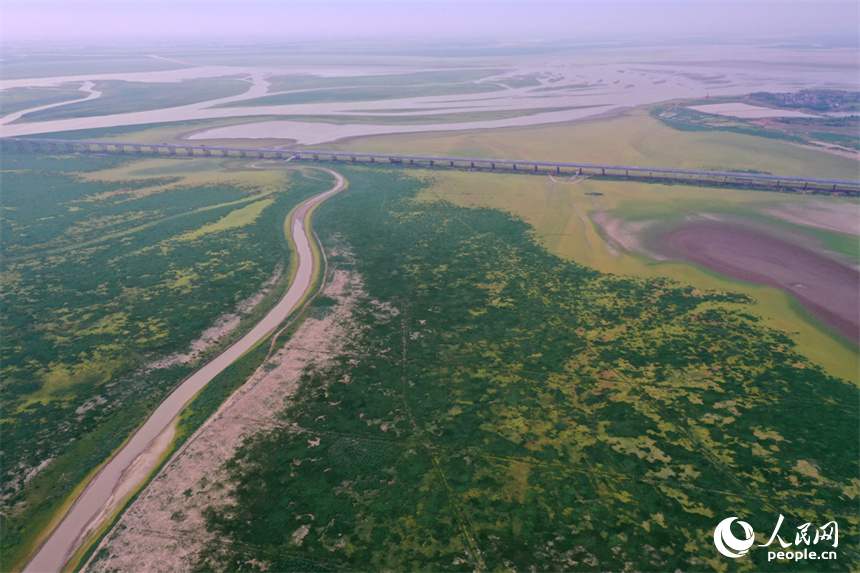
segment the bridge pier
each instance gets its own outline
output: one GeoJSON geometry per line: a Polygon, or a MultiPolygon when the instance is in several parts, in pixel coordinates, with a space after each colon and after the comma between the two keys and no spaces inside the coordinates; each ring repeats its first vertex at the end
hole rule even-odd
{"type": "Polygon", "coordinates": [[[495,163],[491,162],[491,170],[495,170],[495,163]]]}
{"type": "Polygon", "coordinates": [[[355,156],[351,156],[351,158],[350,158],[352,163],[356,163],[356,158],[355,156]]]}
{"type": "Polygon", "coordinates": [[[264,153],[263,151],[259,151],[258,154],[258,158],[260,159],[264,159],[264,153]]]}
{"type": "Polygon", "coordinates": [[[115,147],[116,152],[120,154],[125,154],[125,148],[124,146],[120,144],[116,144],[115,147]]]}
{"type": "Polygon", "coordinates": [[[100,144],[99,147],[101,151],[107,153],[108,149],[107,150],[107,145],[103,144],[100,144]]]}
{"type": "Polygon", "coordinates": [[[451,164],[448,166],[453,167],[454,167],[454,161],[450,161],[449,163],[451,164]]]}
{"type": "Polygon", "coordinates": [[[534,165],[534,172],[537,173],[538,171],[538,166],[536,165],[534,165]]]}
{"type": "Polygon", "coordinates": [[[470,162],[470,166],[473,170],[475,166],[474,163],[474,162],[470,162]]]}
{"type": "Polygon", "coordinates": [[[808,182],[805,182],[804,189],[803,187],[804,191],[806,191],[808,190],[808,182]]]}
{"type": "Polygon", "coordinates": [[[209,149],[203,148],[203,153],[204,157],[209,157],[211,156],[211,152],[209,149]]]}
{"type": "Polygon", "coordinates": [[[223,148],[221,151],[222,157],[228,157],[229,153],[227,150],[223,150],[223,148]]]}
{"type": "Polygon", "coordinates": [[[243,149],[241,152],[240,150],[240,158],[247,158],[246,153],[243,149]]]}
{"type": "Polygon", "coordinates": [[[434,166],[434,162],[435,161],[431,160],[429,162],[430,167],[433,167],[434,166]]]}
{"type": "Polygon", "coordinates": [[[559,174],[560,174],[560,166],[557,166],[556,169],[556,173],[559,174]]]}
{"type": "Polygon", "coordinates": [[[370,163],[375,163],[375,157],[371,157],[370,159],[370,163]]]}
{"type": "Polygon", "coordinates": [[[513,164],[512,169],[514,171],[518,170],[517,169],[517,168],[516,164],[513,164]]]}
{"type": "Polygon", "coordinates": [[[136,154],[142,154],[142,146],[134,146],[134,150],[136,154]]]}
{"type": "Polygon", "coordinates": [[[602,168],[601,171],[601,175],[604,176],[605,176],[605,168],[602,168]]]}

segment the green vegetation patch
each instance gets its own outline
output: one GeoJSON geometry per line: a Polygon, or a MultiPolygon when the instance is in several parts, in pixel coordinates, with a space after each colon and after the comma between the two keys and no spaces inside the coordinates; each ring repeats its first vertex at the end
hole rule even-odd
{"type": "MultiPolygon", "coordinates": [[[[748,119],[705,113],[692,109],[688,106],[714,104],[715,100],[695,100],[678,103],[657,105],[651,109],[651,115],[666,125],[680,131],[724,131],[810,145],[832,144],[848,149],[860,149],[860,138],[857,134],[860,123],[860,117],[855,116],[836,118],[825,117],[748,119]]],[[[718,98],[718,102],[728,102],[743,101],[739,98],[718,98]]],[[[747,99],[751,102],[760,103],[753,97],[759,94],[753,94],[747,99]]]]}
{"type": "Polygon", "coordinates": [[[94,89],[103,93],[99,98],[31,113],[20,118],[18,122],[44,121],[154,110],[192,104],[242,94],[249,89],[250,84],[244,80],[222,79],[201,79],[162,83],[135,82],[115,80],[104,80],[95,83],[94,89]]]}
{"type": "Polygon", "coordinates": [[[332,186],[331,177],[306,177],[298,170],[284,177],[277,191],[249,184],[241,188],[227,184],[171,185],[173,178],[157,177],[112,180],[107,174],[134,172],[136,159],[116,156],[56,156],[9,153],[3,157],[2,314],[2,408],[0,423],[3,439],[3,562],[16,563],[73,489],[122,442],[181,380],[248,329],[286,288],[285,279],[277,283],[263,303],[248,314],[237,313],[238,304],[255,296],[276,277],[289,277],[289,253],[283,231],[284,217],[301,201],[332,186]],[[209,347],[192,349],[190,344],[230,312],[243,321],[209,347]],[[156,183],[167,187],[162,192],[140,196],[120,192],[156,183]]]}
{"type": "Polygon", "coordinates": [[[88,96],[88,94],[79,90],[67,88],[13,88],[0,91],[0,115],[5,115],[31,108],[80,99],[88,96]]]}
{"type": "MultiPolygon", "coordinates": [[[[331,257],[330,264],[360,271],[366,292],[353,316],[364,332],[328,364],[305,371],[295,403],[283,413],[284,425],[251,438],[229,464],[236,503],[208,510],[207,524],[218,540],[201,557],[198,568],[255,571],[261,562],[270,570],[695,570],[724,567],[725,559],[713,548],[713,527],[727,516],[739,516],[767,536],[782,513],[784,540],[805,523],[839,522],[839,561],[806,564],[822,570],[856,569],[860,561],[847,540],[857,536],[858,398],[855,386],[830,376],[794,352],[791,336],[769,328],[747,311],[752,301],[747,295],[694,289],[664,279],[606,275],[552,255],[536,244],[527,225],[495,210],[459,208],[443,200],[412,200],[425,184],[392,170],[344,168],[351,187],[320,210],[314,223],[329,248],[345,240],[355,257],[331,257]]],[[[744,561],[755,570],[780,570],[757,548],[744,561]]]]}

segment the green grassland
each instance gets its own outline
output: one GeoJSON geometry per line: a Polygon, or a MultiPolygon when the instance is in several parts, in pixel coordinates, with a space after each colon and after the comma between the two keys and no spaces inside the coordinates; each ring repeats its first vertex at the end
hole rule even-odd
{"type": "Polygon", "coordinates": [[[113,156],[55,156],[6,153],[3,164],[2,237],[2,367],[3,503],[4,509],[2,562],[17,563],[73,489],[131,433],[178,382],[253,324],[283,294],[289,279],[289,254],[283,228],[284,217],[298,202],[331,186],[331,178],[295,171],[223,170],[217,160],[137,159],[113,156]],[[153,361],[189,350],[191,342],[274,277],[279,277],[268,296],[226,338],[184,361],[175,360],[159,368],[153,361]]]}
{"type": "Polygon", "coordinates": [[[113,80],[104,80],[95,82],[94,89],[103,93],[99,98],[31,113],[20,118],[18,122],[44,121],[154,110],[191,104],[241,94],[248,90],[250,83],[241,80],[220,78],[222,79],[201,79],[176,82],[156,83],[113,80]]]}
{"type": "MultiPolygon", "coordinates": [[[[699,288],[744,292],[755,300],[749,310],[773,327],[794,334],[797,350],[833,374],[860,384],[860,358],[856,347],[835,335],[812,317],[789,296],[775,289],[734,281],[691,265],[655,260],[643,255],[612,248],[604,231],[591,219],[594,213],[605,212],[627,224],[650,223],[652,231],[663,229],[688,217],[702,215],[730,216],[751,225],[766,226],[772,234],[788,233],[793,240],[815,245],[849,261],[857,261],[860,255],[856,236],[791,224],[767,212],[788,205],[815,208],[823,204],[850,212],[859,208],[857,199],[808,196],[784,193],[675,185],[654,185],[637,182],[584,180],[573,184],[565,179],[480,173],[446,172],[434,176],[434,184],[422,192],[420,197],[429,200],[443,199],[459,206],[492,208],[504,211],[528,223],[541,244],[551,252],[602,272],[652,278],[666,277],[699,288]]],[[[639,233],[633,237],[647,249],[647,233],[639,233]]]]}
{"type": "MultiPolygon", "coordinates": [[[[367,291],[354,315],[363,330],[342,355],[305,373],[298,396],[283,415],[283,425],[249,439],[229,466],[235,504],[208,510],[208,526],[217,539],[200,558],[198,570],[262,571],[393,570],[784,570],[784,565],[767,562],[764,548],[734,562],[721,557],[713,547],[713,527],[728,515],[750,522],[764,544],[780,514],[787,519],[780,534],[787,540],[803,524],[839,521],[839,561],[801,564],[821,570],[852,570],[860,565],[852,540],[858,535],[858,396],[855,385],[831,376],[796,352],[792,337],[757,318],[747,293],[694,288],[665,278],[610,275],[554,255],[540,245],[530,226],[497,210],[459,206],[436,194],[438,172],[344,167],[350,188],[321,209],[314,223],[327,248],[347,244],[353,257],[331,257],[330,264],[360,271],[367,291]]],[[[491,194],[495,179],[484,180],[491,194]]]]}
{"type": "Polygon", "coordinates": [[[72,89],[68,88],[13,88],[0,91],[0,115],[5,115],[31,108],[84,98],[87,94],[76,89],[72,89]]]}
{"type": "MultiPolygon", "coordinates": [[[[650,221],[667,222],[704,212],[738,216],[785,228],[857,261],[857,239],[852,236],[792,226],[767,215],[767,209],[788,203],[801,205],[824,201],[856,211],[857,200],[812,197],[760,191],[656,185],[635,182],[586,180],[572,185],[565,179],[558,183],[549,178],[455,172],[447,172],[436,175],[435,184],[423,194],[437,195],[459,206],[485,206],[502,210],[528,222],[549,251],[601,271],[645,277],[667,277],[701,288],[738,290],[756,298],[752,311],[775,328],[795,333],[799,351],[835,375],[858,382],[858,351],[822,326],[788,295],[774,289],[735,282],[690,265],[654,261],[624,253],[614,257],[606,248],[606,237],[590,218],[590,212],[605,211],[627,222],[650,221]]],[[[697,169],[755,171],[791,175],[853,179],[857,177],[858,161],[770,139],[723,131],[678,131],[650,116],[647,110],[634,110],[616,118],[566,124],[486,131],[414,134],[370,137],[326,146],[338,150],[360,149],[371,152],[397,151],[401,153],[518,158],[697,169]]]]}
{"type": "Polygon", "coordinates": [[[857,179],[857,160],[803,148],[785,142],[750,135],[716,131],[687,132],[675,130],[649,115],[647,110],[635,109],[614,118],[549,125],[502,129],[453,132],[401,134],[369,137],[326,145],[326,149],[367,152],[520,159],[679,168],[686,169],[753,170],[779,174],[838,179],[857,179]]]}
{"type": "Polygon", "coordinates": [[[860,126],[860,118],[855,117],[833,118],[778,118],[765,120],[757,119],[744,119],[701,112],[688,107],[695,105],[705,105],[741,101],[746,99],[735,97],[709,100],[695,100],[667,103],[651,107],[650,114],[670,127],[682,131],[724,131],[810,145],[818,141],[834,144],[850,149],[860,149],[860,138],[857,134],[860,126]]]}

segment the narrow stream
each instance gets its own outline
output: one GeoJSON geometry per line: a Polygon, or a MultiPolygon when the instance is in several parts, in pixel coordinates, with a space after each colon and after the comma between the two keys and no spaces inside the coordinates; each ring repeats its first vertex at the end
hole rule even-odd
{"type": "Polygon", "coordinates": [[[89,533],[99,528],[109,519],[123,501],[137,490],[150,472],[133,471],[145,455],[154,464],[169,446],[171,440],[157,440],[165,431],[170,429],[182,410],[198,392],[227,367],[277,328],[298,305],[309,291],[318,261],[314,258],[309,235],[311,231],[305,224],[305,217],[312,208],[343,189],[345,183],[343,177],[332,171],[328,171],[337,179],[334,187],[305,201],[293,214],[290,224],[290,232],[297,249],[298,263],[295,278],[283,298],[250,332],[188,378],[163,401],[145,422],[95,476],[69,510],[63,519],[24,569],[25,573],[58,572],[80,547],[89,533]]]}

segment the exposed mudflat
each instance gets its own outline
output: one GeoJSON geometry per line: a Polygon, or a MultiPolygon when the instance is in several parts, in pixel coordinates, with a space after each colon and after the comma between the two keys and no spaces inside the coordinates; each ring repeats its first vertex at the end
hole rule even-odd
{"type": "Polygon", "coordinates": [[[693,222],[660,236],[653,247],[672,259],[695,263],[731,278],[751,283],[776,287],[793,295],[810,311],[826,325],[855,343],[860,343],[860,272],[806,248],[743,227],[715,221],[693,222]]]}

